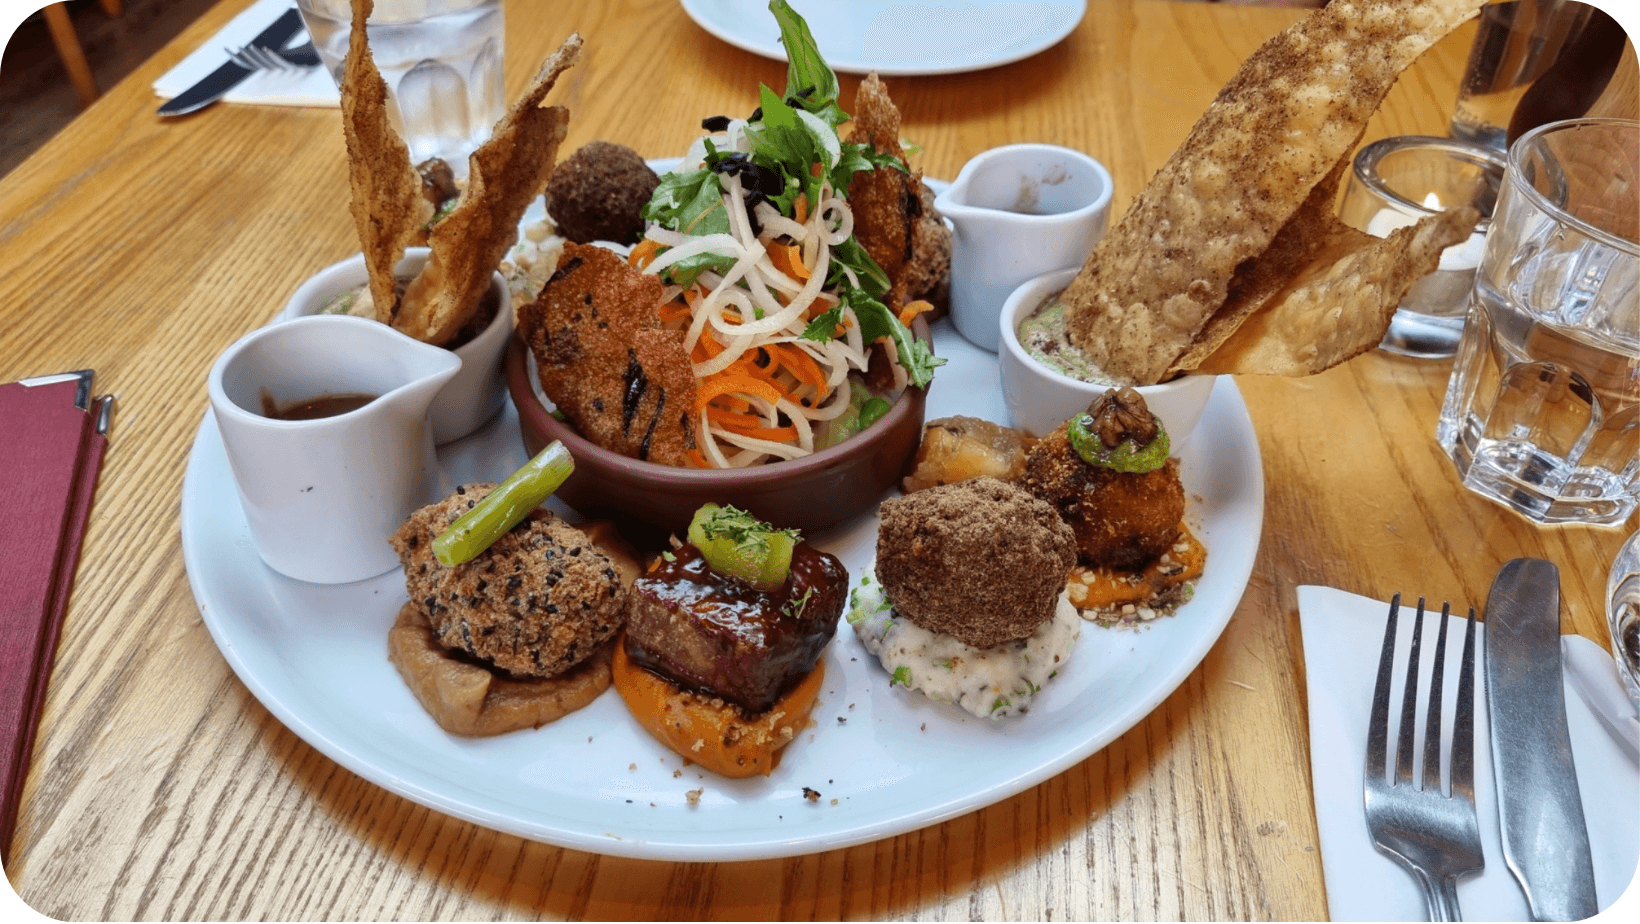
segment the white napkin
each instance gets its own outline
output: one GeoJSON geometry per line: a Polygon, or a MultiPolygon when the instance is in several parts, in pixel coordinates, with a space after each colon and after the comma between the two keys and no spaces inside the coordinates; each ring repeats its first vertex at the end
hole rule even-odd
{"type": "MultiPolygon", "coordinates": [[[[1297,588],[1308,691],[1312,777],[1330,918],[1334,920],[1428,921],[1421,891],[1405,869],[1373,847],[1365,824],[1362,786],[1367,725],[1388,604],[1318,585],[1297,588]]],[[[1598,902],[1604,911],[1629,889],[1640,860],[1640,770],[1631,751],[1606,726],[1579,691],[1585,687],[1621,715],[1613,719],[1618,728],[1635,720],[1608,655],[1595,642],[1576,636],[1563,636],[1567,712],[1577,774],[1592,850],[1598,902]]],[[[1475,780],[1479,824],[1485,856],[1485,871],[1458,883],[1458,896],[1464,918],[1479,921],[1527,920],[1527,903],[1503,858],[1489,745],[1483,661],[1477,657],[1475,780]]],[[[1455,688],[1466,610],[1455,605],[1448,632],[1448,692],[1455,688]]],[[[1404,597],[1399,624],[1399,665],[1406,657],[1417,602],[1404,597]]],[[[1440,612],[1438,602],[1424,626],[1424,671],[1432,657],[1440,612]]],[[[1402,679],[1397,676],[1392,711],[1392,745],[1402,679]]],[[[1450,738],[1450,707],[1442,729],[1450,738]]],[[[1478,644],[1484,644],[1484,624],[1478,625],[1478,644]]]]}
{"type": "MultiPolygon", "coordinates": [[[[195,84],[228,60],[228,51],[241,48],[294,4],[289,0],[257,0],[215,35],[153,83],[154,93],[164,99],[173,98],[195,84]]],[[[339,108],[339,91],[325,68],[321,65],[296,71],[261,70],[254,73],[223,95],[222,101],[251,104],[339,108]]],[[[306,40],[306,31],[299,31],[286,47],[294,47],[306,40]]]]}

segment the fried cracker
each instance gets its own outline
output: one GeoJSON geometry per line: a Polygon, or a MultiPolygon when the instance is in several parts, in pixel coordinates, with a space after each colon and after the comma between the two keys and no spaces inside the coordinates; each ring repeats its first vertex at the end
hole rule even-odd
{"type": "Polygon", "coordinates": [[[1436,270],[1443,250],[1468,238],[1480,216],[1473,207],[1465,207],[1427,217],[1414,226],[1400,229],[1381,240],[1338,222],[1314,261],[1303,269],[1289,285],[1243,323],[1195,370],[1207,374],[1246,373],[1298,376],[1316,374],[1372,348],[1380,342],[1399,301],[1418,279],[1436,270]]]}
{"type": "Polygon", "coordinates": [[[1292,281],[1296,269],[1309,263],[1332,237],[1339,225],[1334,205],[1344,172],[1350,162],[1346,157],[1318,184],[1293,217],[1277,234],[1266,251],[1238,268],[1229,284],[1226,301],[1208,320],[1189,347],[1170,366],[1163,380],[1194,370],[1209,355],[1219,348],[1252,313],[1258,310],[1292,281]]]}
{"type": "Polygon", "coordinates": [[[862,82],[857,90],[849,140],[867,145],[880,154],[893,155],[906,170],[882,167],[854,174],[848,192],[848,200],[855,219],[854,236],[888,276],[891,286],[884,302],[896,310],[912,299],[927,298],[941,308],[948,302],[950,233],[933,208],[933,196],[923,183],[921,171],[910,171],[901,146],[901,116],[880,78],[873,72],[862,82]]]}
{"type": "Polygon", "coordinates": [[[1263,44],[1241,67],[1180,146],[1095,249],[1064,296],[1071,339],[1113,376],[1138,384],[1158,382],[1226,300],[1236,269],[1265,251],[1315,188],[1345,157],[1399,74],[1432,44],[1475,13],[1484,0],[1335,0],[1263,44]]]}
{"type": "Polygon", "coordinates": [[[603,447],[631,457],[667,465],[687,465],[686,450],[695,447],[692,420],[695,391],[693,366],[683,347],[683,332],[662,330],[658,310],[664,292],[658,277],[635,270],[617,255],[601,247],[568,242],[557,269],[534,303],[520,308],[517,325],[536,358],[542,389],[583,437],[603,447]]]}
{"type": "Polygon", "coordinates": [[[411,164],[408,149],[390,123],[388,89],[375,64],[368,44],[365,23],[373,8],[373,0],[354,0],[352,30],[340,89],[344,134],[349,163],[350,207],[360,239],[378,321],[389,322],[398,299],[394,269],[403,253],[433,216],[433,205],[421,194],[422,180],[411,164]]]}
{"type": "Polygon", "coordinates": [[[430,255],[424,270],[411,282],[393,319],[393,326],[417,339],[438,345],[449,341],[477,311],[492,274],[517,239],[517,227],[531,201],[545,188],[567,127],[568,111],[561,106],[545,107],[541,104],[561,73],[577,61],[583,40],[573,33],[543,65],[529,89],[498,122],[490,138],[470,155],[468,184],[450,213],[433,227],[429,237],[430,255]]]}
{"type": "MultiPolygon", "coordinates": [[[[850,208],[855,218],[854,233],[857,240],[892,280],[897,279],[909,257],[909,241],[905,183],[899,170],[880,168],[855,173],[847,192],[850,208]]],[[[850,141],[867,145],[880,154],[891,154],[902,161],[900,113],[891,100],[882,81],[873,73],[862,81],[857,91],[850,135],[850,141]]]]}

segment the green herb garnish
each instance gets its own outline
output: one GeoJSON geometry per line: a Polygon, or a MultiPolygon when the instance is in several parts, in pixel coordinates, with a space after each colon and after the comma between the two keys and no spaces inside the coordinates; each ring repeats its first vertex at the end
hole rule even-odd
{"type": "Polygon", "coordinates": [[[697,510],[688,530],[689,541],[698,549],[711,567],[720,573],[746,581],[756,589],[767,592],[777,590],[786,583],[793,551],[801,536],[797,530],[779,530],[738,508],[708,503],[697,510]]]}
{"type": "Polygon", "coordinates": [[[1125,440],[1113,448],[1107,447],[1092,430],[1093,420],[1091,415],[1085,413],[1069,420],[1067,434],[1072,447],[1084,461],[1125,473],[1145,473],[1162,467],[1170,455],[1170,439],[1159,418],[1155,419],[1158,435],[1148,444],[1141,447],[1133,439],[1125,440]]]}

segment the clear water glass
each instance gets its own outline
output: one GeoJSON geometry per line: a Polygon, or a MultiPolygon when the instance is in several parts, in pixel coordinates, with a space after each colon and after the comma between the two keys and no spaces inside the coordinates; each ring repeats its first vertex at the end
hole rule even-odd
{"type": "Polygon", "coordinates": [[[1505,181],[1493,218],[1437,430],[1438,441],[1455,463],[1466,487],[1542,524],[1577,523],[1611,525],[1625,521],[1640,498],[1640,243],[1640,121],[1599,119],[1555,122],[1526,133],[1511,147],[1505,181]]]}
{"type": "Polygon", "coordinates": [[[1625,690],[1636,708],[1640,710],[1640,531],[1629,537],[1620,549],[1612,566],[1607,587],[1607,613],[1613,653],[1625,690]]]}
{"type": "MultiPolygon", "coordinates": [[[[467,174],[467,155],[486,140],[504,111],[504,20],[501,0],[377,0],[367,24],[372,56],[388,86],[396,128],[407,144],[413,164],[435,157],[445,160],[459,178],[467,174]]],[[[340,86],[351,27],[350,0],[299,0],[297,4],[325,67],[340,86]]]]}
{"type": "Polygon", "coordinates": [[[1578,0],[1508,0],[1486,4],[1479,13],[1477,29],[1450,124],[1452,137],[1504,151],[1516,108],[1532,85],[1552,68],[1568,45],[1573,45],[1591,17],[1592,7],[1578,0]]]}

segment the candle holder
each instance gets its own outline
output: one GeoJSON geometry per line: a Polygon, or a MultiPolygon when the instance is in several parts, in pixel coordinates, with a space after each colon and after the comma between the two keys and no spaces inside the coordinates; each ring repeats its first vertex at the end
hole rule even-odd
{"type": "Polygon", "coordinates": [[[1340,207],[1340,220],[1378,238],[1441,211],[1473,204],[1483,216],[1470,238],[1443,251],[1438,269],[1415,283],[1400,303],[1380,347],[1389,352],[1420,358],[1449,358],[1456,352],[1493,208],[1502,183],[1505,162],[1502,156],[1489,148],[1454,139],[1425,136],[1397,136],[1376,141],[1361,148],[1354,160],[1352,174],[1340,207]]]}

